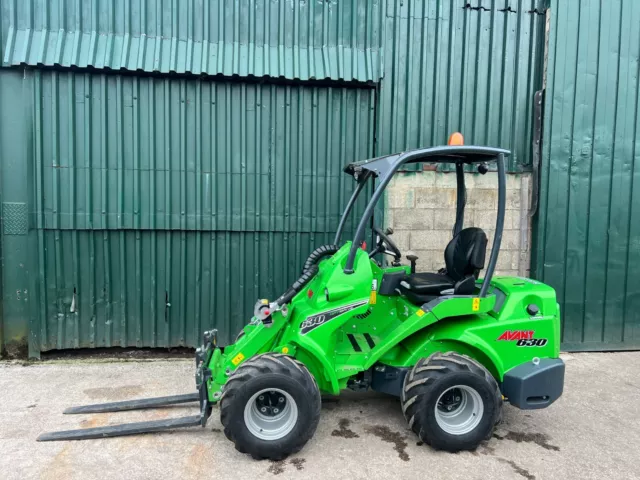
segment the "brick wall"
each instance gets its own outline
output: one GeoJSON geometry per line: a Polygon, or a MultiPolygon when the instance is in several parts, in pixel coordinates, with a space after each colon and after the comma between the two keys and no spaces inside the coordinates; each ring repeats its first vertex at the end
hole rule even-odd
{"type": "MultiPolygon", "coordinates": [[[[393,239],[397,243],[404,255],[411,253],[419,256],[417,271],[435,271],[444,266],[444,249],[451,238],[455,218],[456,196],[456,173],[423,171],[396,174],[386,191],[385,223],[394,229],[393,239]]],[[[530,222],[527,215],[529,206],[530,174],[508,174],[507,179],[507,190],[506,211],[502,243],[496,270],[496,274],[529,276],[530,260],[530,222]]],[[[475,226],[482,228],[488,236],[488,246],[485,267],[488,262],[494,235],[497,210],[497,173],[490,172],[485,175],[465,174],[467,190],[467,199],[464,227],[475,226]]]]}

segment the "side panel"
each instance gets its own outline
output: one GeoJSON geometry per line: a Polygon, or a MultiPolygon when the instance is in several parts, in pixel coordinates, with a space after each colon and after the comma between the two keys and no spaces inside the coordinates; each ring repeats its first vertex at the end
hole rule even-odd
{"type": "Polygon", "coordinates": [[[485,313],[457,316],[446,316],[436,323],[420,331],[403,341],[394,351],[380,360],[390,365],[402,367],[414,365],[420,358],[424,358],[437,351],[455,351],[469,355],[484,364],[501,381],[504,373],[514,367],[537,358],[558,358],[560,349],[559,331],[561,326],[554,291],[547,286],[533,280],[504,277],[498,277],[492,283],[497,300],[493,309],[485,313]],[[538,309],[538,313],[533,314],[527,311],[529,305],[535,305],[538,309]],[[496,291],[495,286],[501,288],[500,292],[496,291]]]}

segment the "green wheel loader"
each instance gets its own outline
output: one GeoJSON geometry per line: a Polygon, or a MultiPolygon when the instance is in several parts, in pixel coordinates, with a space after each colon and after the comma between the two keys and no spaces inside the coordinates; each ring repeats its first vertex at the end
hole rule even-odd
{"type": "Polygon", "coordinates": [[[399,397],[407,424],[424,443],[449,452],[473,449],[490,436],[501,415],[504,400],[521,409],[546,408],[562,395],[565,365],[560,358],[560,313],[553,288],[531,279],[493,276],[502,240],[506,190],[505,160],[508,150],[457,144],[409,151],[350,164],[344,169],[357,183],[343,214],[333,244],[318,247],[305,262],[300,278],[276,300],[257,300],[252,318],[233,343],[222,348],[217,344],[217,330],[205,332],[203,345],[196,351],[196,393],[70,408],[65,413],[89,413],[147,408],[198,401],[201,414],[187,417],[42,434],[41,441],[112,437],[206,424],[214,405],[218,405],[225,434],[238,450],[257,458],[280,459],[299,451],[313,435],[320,419],[321,393],[336,395],[346,389],[371,389],[399,397]],[[402,254],[391,238],[392,232],[373,225],[373,211],[394,174],[404,165],[416,162],[455,164],[457,183],[457,205],[452,237],[443,254],[442,268],[437,272],[416,272],[416,257],[408,255],[409,265],[401,264],[402,254]],[[469,167],[485,174],[493,163],[498,173],[498,205],[491,254],[486,262],[487,235],[479,228],[464,228],[465,199],[464,170],[469,167]],[[357,199],[369,182],[376,184],[352,241],[340,242],[345,223],[357,199]],[[371,227],[375,243],[367,252],[364,241],[367,229],[371,227]]]}

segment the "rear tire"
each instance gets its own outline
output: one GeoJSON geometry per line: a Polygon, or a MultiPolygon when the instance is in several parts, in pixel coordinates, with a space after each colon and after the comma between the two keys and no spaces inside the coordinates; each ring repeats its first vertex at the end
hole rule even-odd
{"type": "Polygon", "coordinates": [[[420,360],[405,378],[401,397],[403,413],[411,429],[424,442],[436,449],[452,452],[463,450],[473,450],[484,440],[490,438],[494,427],[501,417],[502,407],[502,397],[496,380],[481,364],[467,356],[452,352],[432,354],[429,358],[420,360]]]}
{"type": "Polygon", "coordinates": [[[301,450],[315,432],[319,421],[321,404],[320,393],[314,378],[303,364],[292,357],[281,354],[268,353],[255,356],[239,367],[226,383],[220,403],[221,420],[226,437],[233,442],[238,451],[249,454],[256,459],[280,460],[301,450]]]}

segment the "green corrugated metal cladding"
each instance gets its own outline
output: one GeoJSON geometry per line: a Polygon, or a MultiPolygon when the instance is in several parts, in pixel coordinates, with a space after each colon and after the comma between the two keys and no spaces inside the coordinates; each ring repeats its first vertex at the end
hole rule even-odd
{"type": "Polygon", "coordinates": [[[21,342],[27,334],[31,356],[50,349],[119,345],[146,346],[198,345],[201,330],[215,325],[228,341],[247,320],[256,298],[281,293],[299,272],[300,265],[313,248],[331,240],[352,182],[340,172],[346,162],[413,147],[442,144],[453,129],[465,132],[467,143],[498,145],[515,151],[511,171],[527,170],[531,161],[531,125],[533,94],[541,85],[545,19],[538,1],[386,0],[359,1],[281,0],[55,0],[0,0],[0,23],[4,68],[0,69],[0,148],[2,175],[4,342],[21,342]]]}
{"type": "Polygon", "coordinates": [[[385,31],[383,48],[384,78],[381,84],[380,110],[378,132],[379,153],[391,153],[424,146],[445,144],[451,131],[463,132],[467,144],[499,146],[513,150],[508,166],[511,171],[519,172],[530,168],[534,93],[542,87],[544,56],[545,9],[543,0],[391,0],[386,3],[385,31]]]}
{"type": "Polygon", "coordinates": [[[23,125],[32,147],[26,160],[32,161],[31,230],[32,241],[31,286],[23,288],[38,305],[35,312],[39,350],[80,347],[197,345],[202,331],[214,323],[228,341],[249,318],[256,297],[277,294],[298,276],[301,263],[316,246],[330,242],[353,183],[340,171],[348,160],[373,155],[373,90],[241,83],[29,70],[1,72],[0,79],[15,86],[2,91],[23,91],[23,98],[2,98],[4,107],[16,106],[16,122],[23,125]]]}
{"type": "Polygon", "coordinates": [[[564,349],[573,350],[640,349],[640,285],[638,281],[640,268],[640,169],[636,161],[640,154],[640,133],[638,129],[640,92],[639,68],[640,48],[640,2],[633,0],[613,0],[605,3],[595,0],[572,2],[554,0],[551,5],[549,54],[544,127],[544,140],[539,215],[537,221],[535,272],[538,278],[556,288],[563,315],[562,336],[564,349]]]}
{"type": "Polygon", "coordinates": [[[379,52],[382,16],[381,0],[353,1],[207,0],[2,0],[4,64],[54,65],[149,71],[147,72],[269,76],[303,80],[316,79],[378,81],[381,75],[379,52]]]}

